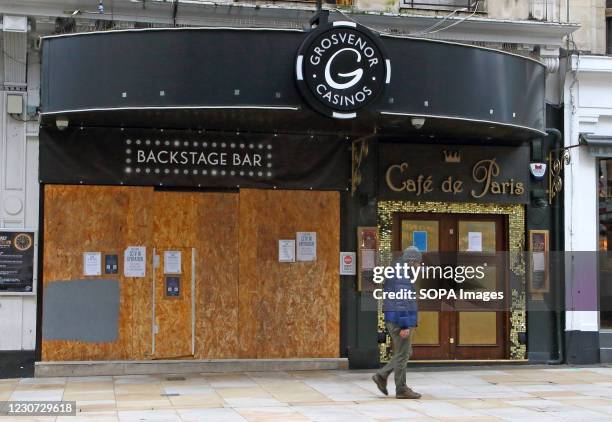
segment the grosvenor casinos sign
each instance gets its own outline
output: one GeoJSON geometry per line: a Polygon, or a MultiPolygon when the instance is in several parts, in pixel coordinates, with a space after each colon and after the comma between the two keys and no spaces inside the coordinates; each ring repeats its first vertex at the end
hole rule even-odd
{"type": "Polygon", "coordinates": [[[341,119],[349,119],[357,117],[357,112],[365,108],[376,100],[390,81],[391,73],[391,65],[377,36],[361,25],[351,22],[337,21],[322,25],[307,36],[299,49],[296,61],[296,76],[299,88],[306,101],[316,110],[331,117],[341,119]]]}

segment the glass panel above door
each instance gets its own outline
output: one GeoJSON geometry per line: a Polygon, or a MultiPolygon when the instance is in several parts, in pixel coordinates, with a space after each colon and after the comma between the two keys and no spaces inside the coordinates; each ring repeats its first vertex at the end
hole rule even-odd
{"type": "Polygon", "coordinates": [[[438,252],[439,248],[439,222],[436,220],[402,220],[401,225],[401,249],[403,250],[410,246],[415,246],[422,252],[438,252]]]}
{"type": "Polygon", "coordinates": [[[459,246],[458,252],[465,252],[496,253],[496,223],[492,221],[482,221],[460,220],[458,224],[459,246]]]}

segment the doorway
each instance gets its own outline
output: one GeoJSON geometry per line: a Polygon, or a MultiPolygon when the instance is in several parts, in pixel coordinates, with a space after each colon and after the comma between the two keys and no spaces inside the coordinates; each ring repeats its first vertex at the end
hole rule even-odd
{"type": "Polygon", "coordinates": [[[157,359],[172,358],[193,358],[195,354],[195,278],[196,248],[180,247],[173,246],[153,248],[153,297],[152,356],[157,359]]]}
{"type": "Polygon", "coordinates": [[[482,266],[484,275],[481,280],[461,283],[440,278],[418,279],[415,289],[454,289],[459,296],[459,290],[474,292],[504,292],[504,299],[500,301],[463,300],[459,297],[436,300],[419,300],[419,325],[414,332],[412,360],[452,360],[503,359],[508,356],[508,315],[506,311],[508,268],[504,251],[508,251],[506,216],[491,214],[469,214],[425,213],[393,213],[393,250],[398,251],[414,245],[423,252],[424,265],[457,266],[482,266]]]}

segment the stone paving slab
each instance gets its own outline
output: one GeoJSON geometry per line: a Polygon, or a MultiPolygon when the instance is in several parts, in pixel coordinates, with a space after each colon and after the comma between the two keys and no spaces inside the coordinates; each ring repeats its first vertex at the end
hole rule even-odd
{"type": "Polygon", "coordinates": [[[322,422],[423,421],[558,421],[612,421],[612,368],[602,367],[575,368],[563,367],[530,367],[522,366],[479,369],[441,368],[429,369],[409,368],[408,379],[409,385],[424,395],[420,400],[398,400],[394,398],[393,378],[389,380],[389,398],[381,395],[370,379],[373,371],[330,370],[228,373],[195,373],[175,375],[161,374],[11,379],[0,382],[0,400],[76,400],[79,411],[76,417],[0,417],[0,421],[109,422],[265,422],[318,421],[322,422]]]}

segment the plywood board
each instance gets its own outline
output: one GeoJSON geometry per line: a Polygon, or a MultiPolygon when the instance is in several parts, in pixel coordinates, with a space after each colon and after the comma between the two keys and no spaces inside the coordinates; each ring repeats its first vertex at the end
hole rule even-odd
{"type": "Polygon", "coordinates": [[[238,329],[239,267],[239,254],[243,252],[238,249],[238,227],[239,195],[235,193],[209,193],[199,196],[198,214],[196,228],[197,232],[196,287],[196,358],[234,358],[238,356],[238,329]]]}
{"type": "Polygon", "coordinates": [[[253,190],[240,190],[240,287],[239,322],[240,357],[274,358],[279,357],[336,357],[339,352],[339,227],[340,223],[339,194],[334,192],[253,190]],[[317,260],[312,262],[278,263],[278,239],[294,238],[297,231],[312,231],[317,233],[317,260]]]}
{"type": "Polygon", "coordinates": [[[339,281],[338,268],[340,213],[338,192],[243,190],[239,193],[165,192],[143,187],[60,186],[47,185],[45,190],[44,265],[43,283],[82,279],[82,251],[97,251],[122,255],[126,246],[147,246],[147,273],[145,278],[124,278],[121,258],[119,275],[120,299],[118,337],[115,342],[89,343],[65,340],[43,340],[43,360],[97,360],[183,357],[191,355],[191,251],[194,250],[195,314],[195,358],[216,358],[333,357],[339,354],[339,281]],[[156,354],[152,355],[153,276],[152,255],[154,247],[162,258],[164,250],[182,250],[181,300],[164,298],[163,258],[157,268],[155,310],[159,332],[156,336],[156,354]],[[294,238],[297,231],[317,231],[317,260],[313,262],[278,263],[278,239],[294,238]]]}
{"type": "MultiPolygon", "coordinates": [[[[130,207],[131,212],[127,215],[125,232],[126,236],[123,250],[129,246],[145,246],[147,259],[145,277],[141,278],[131,277],[126,279],[127,287],[124,291],[129,296],[127,300],[132,306],[130,323],[131,327],[132,359],[145,359],[151,357],[152,347],[152,286],[153,262],[152,258],[153,232],[151,228],[154,208],[149,205],[153,203],[155,192],[150,188],[135,188],[131,190],[130,207]]],[[[123,254],[120,258],[120,270],[123,275],[123,254]]]]}
{"type": "Polygon", "coordinates": [[[161,359],[187,357],[192,356],[192,295],[191,291],[192,273],[192,248],[178,248],[172,245],[168,247],[159,246],[156,251],[160,257],[160,265],[156,275],[156,294],[155,319],[158,329],[155,338],[155,349],[154,358],[161,359]],[[164,274],[164,251],[177,251],[181,253],[181,274],[164,274]],[[165,277],[178,277],[180,281],[180,292],[178,296],[167,296],[165,289],[165,277]]]}
{"type": "MultiPolygon", "coordinates": [[[[138,229],[148,226],[147,213],[139,213],[140,204],[147,203],[147,195],[154,193],[151,188],[106,187],[102,186],[70,186],[49,185],[45,187],[45,207],[43,284],[65,281],[83,279],[82,269],[82,252],[87,251],[96,251],[121,255],[123,250],[135,238],[142,238],[147,231],[138,229]]],[[[134,320],[140,321],[146,313],[147,303],[135,303],[134,283],[118,274],[101,277],[119,279],[120,295],[118,338],[115,342],[88,342],[64,340],[43,340],[42,349],[42,360],[144,359],[145,348],[140,345],[135,349],[133,339],[139,334],[144,334],[139,339],[146,339],[146,334],[135,332],[134,320]]],[[[143,283],[137,295],[147,295],[147,284],[143,283]]],[[[90,281],[95,284],[95,278],[90,281]]]]}

